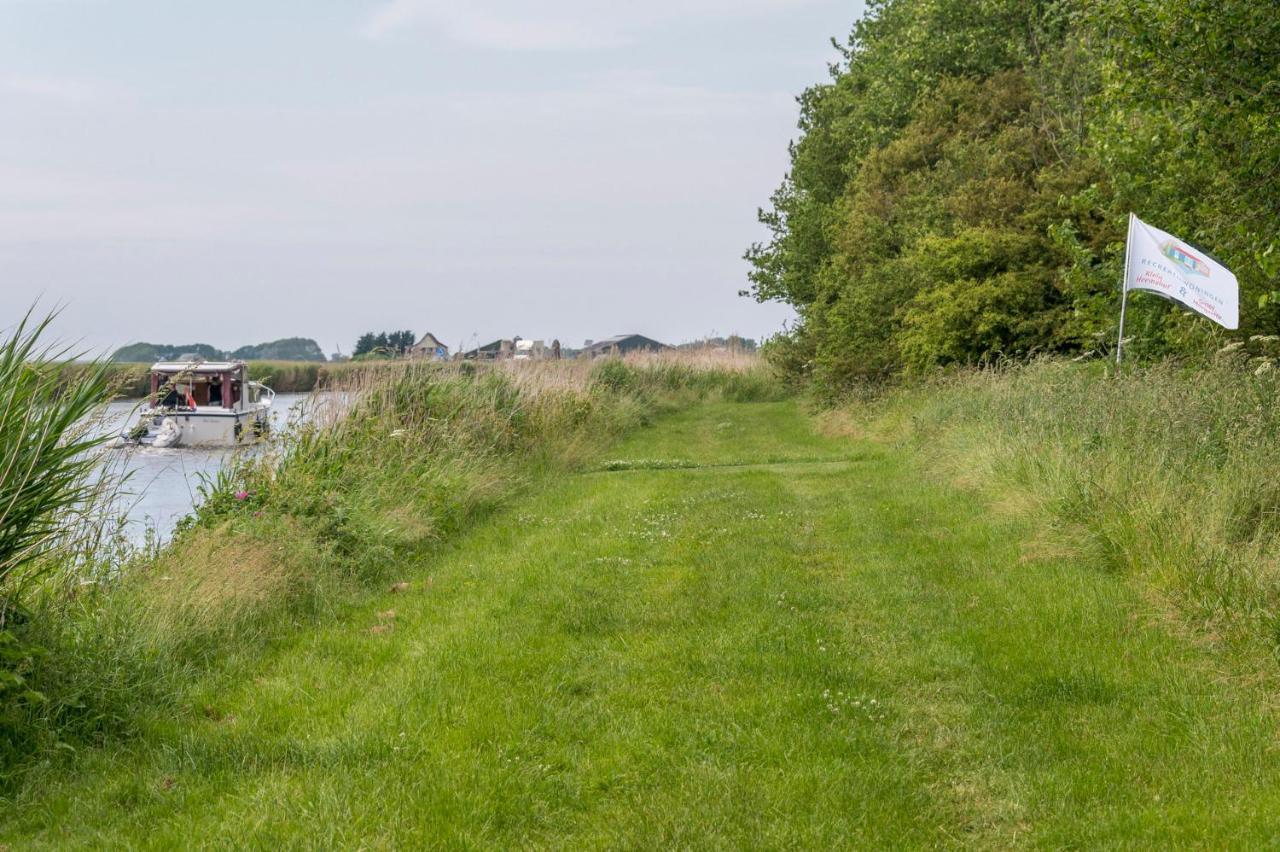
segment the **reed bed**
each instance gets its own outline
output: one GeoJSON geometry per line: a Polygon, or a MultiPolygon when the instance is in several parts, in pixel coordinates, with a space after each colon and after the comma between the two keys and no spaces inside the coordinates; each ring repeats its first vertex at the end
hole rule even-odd
{"type": "MultiPolygon", "coordinates": [[[[320,362],[248,361],[250,379],[264,383],[281,393],[308,393],[317,389],[340,387],[371,377],[394,375],[405,370],[427,367],[465,368],[466,362],[419,362],[403,360],[382,361],[320,362]]],[[[634,353],[618,359],[629,365],[656,370],[751,374],[762,369],[761,359],[754,353],[731,349],[694,348],[657,353],[634,353]]],[[[595,361],[587,359],[566,359],[557,361],[525,361],[471,362],[472,368],[501,369],[514,376],[530,376],[539,381],[550,375],[569,377],[589,373],[595,361]]],[[[113,363],[109,367],[116,395],[125,398],[141,398],[149,392],[149,364],[113,363]]]]}
{"type": "MultiPolygon", "coordinates": [[[[331,383],[353,374],[376,372],[398,362],[385,362],[377,364],[270,361],[249,361],[248,366],[249,379],[263,383],[280,393],[308,393],[327,383],[331,383]]],[[[150,364],[112,363],[109,369],[113,384],[113,394],[119,398],[136,399],[146,396],[150,389],[150,364]]]]}

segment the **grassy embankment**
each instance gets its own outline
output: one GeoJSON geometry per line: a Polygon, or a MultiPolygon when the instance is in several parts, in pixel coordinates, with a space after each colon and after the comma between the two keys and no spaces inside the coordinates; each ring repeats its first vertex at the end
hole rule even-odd
{"type": "MultiPolygon", "coordinates": [[[[1268,422],[1247,399],[1268,387],[1225,372],[1226,397],[1169,368],[1106,378],[1087,368],[1050,365],[907,391],[818,428],[796,402],[707,402],[670,415],[601,456],[597,443],[576,475],[544,478],[509,505],[440,544],[390,563],[382,582],[319,619],[304,617],[272,643],[217,646],[230,657],[193,674],[177,698],[145,715],[137,737],[83,753],[73,767],[38,770],[15,802],[0,839],[26,846],[227,844],[349,846],[777,846],[838,847],[1271,845],[1280,833],[1280,767],[1272,686],[1244,669],[1155,594],[1175,578],[1126,553],[1145,537],[1141,551],[1192,567],[1168,539],[1176,506],[1197,518],[1236,515],[1203,478],[1230,489],[1224,465],[1268,422]],[[1050,500],[1085,482],[1127,485],[1133,501],[1050,500]],[[1182,430],[1148,422],[1161,413],[1179,414],[1182,428],[1209,438],[1175,443],[1182,430]],[[1140,469],[1154,462],[1184,462],[1136,483],[1140,469]],[[1164,514],[1146,505],[1167,490],[1164,514]],[[1209,507],[1174,503],[1176,491],[1209,507]],[[1172,448],[1148,456],[1161,434],[1172,448]]],[[[229,502],[206,517],[198,535],[270,536],[282,519],[312,530],[307,511],[279,509],[284,494],[328,493],[309,484],[326,455],[309,450],[242,513],[229,502]]],[[[395,542],[406,524],[357,478],[349,484],[395,542]]],[[[474,433],[464,425],[458,438],[487,445],[523,431],[474,433]]],[[[396,500],[438,490],[397,478],[396,500]]],[[[609,369],[613,386],[631,383],[635,374],[609,369]]]]}
{"type": "Polygon", "coordinates": [[[1038,532],[1029,546],[1132,578],[1172,622],[1223,652],[1265,659],[1262,669],[1270,680],[1280,652],[1280,385],[1280,372],[1264,369],[1256,374],[1240,352],[1221,355],[1218,364],[1193,368],[1170,364],[1116,371],[1109,366],[1046,362],[1000,372],[975,373],[900,389],[857,418],[859,432],[904,444],[1004,511],[1036,519],[1038,532]]]}
{"type": "Polygon", "coordinates": [[[163,552],[137,554],[124,566],[108,561],[109,553],[72,560],[57,549],[43,556],[39,583],[22,595],[29,616],[14,631],[20,645],[33,651],[13,665],[40,697],[13,703],[0,714],[0,760],[11,790],[24,783],[32,767],[92,744],[117,743],[188,707],[190,683],[207,678],[234,680],[271,643],[285,640],[298,625],[337,617],[345,606],[431,554],[533,482],[552,472],[573,469],[624,433],[667,409],[710,394],[749,397],[778,393],[759,361],[742,359],[695,367],[692,362],[657,359],[626,364],[571,362],[493,367],[408,365],[392,370],[352,372],[342,394],[327,397],[311,428],[283,438],[278,454],[230,471],[217,482],[195,521],[163,552]]]}

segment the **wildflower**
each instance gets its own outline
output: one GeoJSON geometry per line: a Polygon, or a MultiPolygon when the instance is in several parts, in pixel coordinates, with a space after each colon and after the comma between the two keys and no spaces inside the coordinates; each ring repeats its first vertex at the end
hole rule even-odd
{"type": "Polygon", "coordinates": [[[250,495],[247,490],[240,490],[235,492],[234,496],[236,500],[242,502],[248,499],[250,495]]]}

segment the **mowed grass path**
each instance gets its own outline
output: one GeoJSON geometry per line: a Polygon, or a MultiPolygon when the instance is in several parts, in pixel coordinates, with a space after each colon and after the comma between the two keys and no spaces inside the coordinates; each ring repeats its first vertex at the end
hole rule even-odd
{"type": "Polygon", "coordinates": [[[1031,530],[995,518],[980,502],[942,485],[904,451],[818,435],[797,404],[708,404],[665,420],[609,454],[633,468],[550,481],[424,566],[405,566],[408,593],[379,595],[329,625],[306,627],[229,687],[221,677],[197,688],[189,714],[154,725],[138,742],[81,758],[75,776],[49,775],[5,816],[0,839],[12,845],[143,847],[767,847],[1258,846],[1280,843],[1280,757],[1269,696],[1214,669],[1212,657],[1156,624],[1127,580],[1073,561],[1030,561],[1023,555],[1031,530]]]}

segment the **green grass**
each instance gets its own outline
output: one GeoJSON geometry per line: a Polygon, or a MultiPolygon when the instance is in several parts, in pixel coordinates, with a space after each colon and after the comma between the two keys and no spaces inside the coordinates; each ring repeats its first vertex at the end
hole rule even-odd
{"type": "Polygon", "coordinates": [[[841,446],[817,433],[809,420],[796,418],[794,400],[746,406],[723,402],[676,413],[663,420],[662,429],[648,430],[630,439],[625,449],[628,456],[610,460],[635,466],[686,467],[705,465],[751,465],[848,458],[857,450],[848,444],[841,446]]]}
{"type": "Polygon", "coordinates": [[[1169,629],[1134,578],[1079,558],[1034,557],[1037,528],[947,484],[906,447],[819,434],[796,403],[707,403],[660,421],[604,454],[633,468],[557,476],[390,577],[411,584],[405,592],[368,591],[331,614],[194,678],[175,707],[148,716],[133,739],[83,751],[73,763],[37,771],[6,809],[0,840],[16,847],[570,847],[894,847],[1269,846],[1280,840],[1280,756],[1275,748],[1276,715],[1263,688],[1221,669],[1211,651],[1169,629]],[[645,469],[654,460],[680,460],[679,467],[645,469]]]}
{"type": "Polygon", "coordinates": [[[190,682],[255,657],[274,642],[287,641],[299,627],[332,617],[352,600],[385,583],[401,566],[431,560],[440,549],[539,480],[580,468],[602,448],[656,414],[710,398],[775,395],[769,374],[756,359],[679,356],[590,363],[583,361],[445,366],[407,364],[396,370],[353,373],[339,395],[324,398],[306,427],[281,434],[269,452],[241,458],[208,483],[197,516],[180,524],[175,540],[163,549],[74,551],[55,547],[46,560],[49,570],[27,596],[29,615],[12,631],[21,655],[13,657],[28,701],[8,702],[0,720],[0,797],[21,790],[33,770],[66,763],[76,748],[136,738],[148,717],[179,712],[190,682]]]}
{"type": "Polygon", "coordinates": [[[977,496],[1036,518],[1045,545],[1107,570],[1130,576],[1175,622],[1232,659],[1233,668],[1249,667],[1280,689],[1275,663],[1280,657],[1280,424],[1280,370],[1262,369],[1243,351],[1227,349],[1214,365],[1191,368],[1170,362],[1116,371],[1111,365],[1047,361],[995,371],[963,373],[931,383],[899,388],[853,417],[863,431],[903,445],[977,496]]]}

